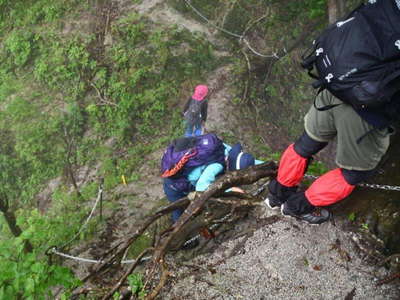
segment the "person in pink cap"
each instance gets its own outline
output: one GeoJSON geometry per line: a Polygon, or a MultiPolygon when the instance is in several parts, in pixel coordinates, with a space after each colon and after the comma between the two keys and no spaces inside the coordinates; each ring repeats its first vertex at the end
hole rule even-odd
{"type": "Polygon", "coordinates": [[[202,135],[203,128],[207,118],[208,100],[207,102],[208,88],[206,85],[197,85],[192,96],[188,100],[185,105],[183,111],[183,117],[184,115],[186,125],[185,134],[186,137],[202,135]]]}

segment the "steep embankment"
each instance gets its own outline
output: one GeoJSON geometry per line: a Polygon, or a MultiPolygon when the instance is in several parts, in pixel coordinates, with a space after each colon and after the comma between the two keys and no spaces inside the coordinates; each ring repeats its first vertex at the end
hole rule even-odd
{"type": "MultiPolygon", "coordinates": [[[[226,225],[232,229],[228,237],[222,231],[216,240],[201,239],[201,246],[205,246],[210,253],[200,255],[189,261],[184,262],[186,254],[169,257],[171,265],[176,267],[172,270],[172,280],[170,285],[161,296],[162,299],[397,299],[400,295],[400,288],[398,284],[378,285],[378,280],[386,277],[390,273],[386,268],[374,265],[380,256],[374,250],[375,242],[369,243],[364,237],[349,230],[346,220],[340,219],[318,226],[310,226],[293,219],[284,218],[278,213],[272,212],[265,207],[261,206],[240,223],[226,225]]],[[[231,87],[234,78],[229,65],[210,73],[206,84],[215,89],[210,101],[208,122],[206,126],[208,130],[255,147],[251,134],[243,133],[240,115],[234,113],[238,109],[231,101],[235,96],[231,87]]],[[[192,20],[183,20],[182,16],[163,19],[158,10],[152,11],[144,9],[151,1],[138,6],[145,13],[149,13],[152,18],[166,21],[177,20],[179,24],[186,24],[191,31],[197,31],[206,38],[210,38],[210,32],[200,24],[192,20]]],[[[165,3],[158,7],[171,14],[165,3]]],[[[152,1],[159,4],[163,1],[152,1]]]]}
{"type": "MultiPolygon", "coordinates": [[[[375,253],[371,253],[371,245],[362,246],[362,237],[344,228],[343,221],[332,222],[314,227],[291,219],[270,217],[272,213],[265,208],[259,207],[254,214],[239,225],[230,224],[236,232],[234,237],[219,244],[215,243],[212,253],[197,257],[185,266],[176,261],[180,268],[174,270],[174,279],[170,292],[163,294],[162,298],[169,299],[314,299],[395,299],[400,296],[400,287],[383,285],[377,286],[377,280],[389,275],[387,270],[381,267],[377,268],[367,262],[366,257],[374,257],[375,253]]],[[[223,88],[213,94],[210,104],[207,128],[220,133],[227,131],[239,133],[233,125],[240,122],[233,113],[234,109],[229,100],[235,98],[227,87],[232,78],[227,77],[223,88]]],[[[216,86],[215,78],[220,82],[217,71],[216,76],[210,76],[209,85],[216,86]]],[[[240,140],[246,144],[250,135],[241,135],[240,140]]]]}

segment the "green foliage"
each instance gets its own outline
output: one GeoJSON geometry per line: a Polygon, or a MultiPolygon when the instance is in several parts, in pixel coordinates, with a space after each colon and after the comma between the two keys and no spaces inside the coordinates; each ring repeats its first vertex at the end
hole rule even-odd
{"type": "MultiPolygon", "coordinates": [[[[326,15],[327,0],[306,0],[300,1],[292,0],[287,3],[284,8],[284,12],[277,14],[282,20],[292,20],[300,16],[305,16],[312,19],[326,15]]],[[[280,4],[280,2],[276,0],[272,1],[273,2],[280,4]]]]}
{"type": "Polygon", "coordinates": [[[356,219],[356,214],[353,212],[351,212],[348,216],[348,220],[352,222],[354,222],[356,219]]]}
{"type": "Polygon", "coordinates": [[[5,41],[5,48],[8,53],[11,57],[13,63],[18,67],[23,66],[28,60],[30,56],[33,49],[33,44],[36,38],[31,32],[27,31],[13,31],[8,37],[5,41]]]}
{"type": "Polygon", "coordinates": [[[36,24],[50,23],[56,21],[64,15],[68,11],[76,7],[80,3],[83,1],[79,0],[57,0],[53,1],[45,0],[0,0],[0,34],[6,30],[11,30],[15,28],[29,27],[36,24]]]}
{"type": "Polygon", "coordinates": [[[17,238],[4,239],[0,239],[0,299],[15,299],[19,298],[28,299],[42,299],[46,296],[51,298],[51,288],[56,286],[61,285],[68,289],[78,285],[80,283],[67,268],[54,264],[49,264],[46,258],[43,254],[46,249],[55,242],[60,242],[54,237],[58,234],[52,229],[64,230],[61,226],[53,227],[57,221],[39,215],[36,211],[32,211],[31,215],[17,220],[19,224],[24,226],[23,234],[17,238]],[[29,240],[34,246],[34,251],[30,253],[24,251],[24,240],[29,240]]]}
{"type": "Polygon", "coordinates": [[[314,161],[309,165],[308,170],[307,172],[313,175],[317,175],[315,176],[321,175],[325,173],[329,170],[322,162],[318,161],[314,161]]]}
{"type": "Polygon", "coordinates": [[[65,41],[51,34],[41,36],[38,48],[39,53],[35,59],[34,68],[34,78],[49,87],[64,92],[67,87],[70,97],[76,97],[82,94],[87,88],[88,83],[87,80],[95,70],[96,66],[96,61],[92,59],[87,48],[91,40],[84,40],[77,38],[65,41]]]}
{"type": "Polygon", "coordinates": [[[131,247],[129,251],[129,257],[133,257],[135,258],[146,249],[150,247],[151,247],[152,239],[150,235],[147,232],[145,233],[139,237],[131,247]]]}
{"type": "Polygon", "coordinates": [[[146,295],[146,293],[144,289],[143,276],[142,274],[135,273],[130,275],[129,275],[127,279],[132,292],[132,293],[140,299],[144,299],[144,298],[146,295]]]}
{"type": "Polygon", "coordinates": [[[177,86],[188,78],[195,78],[216,66],[216,61],[212,54],[212,49],[209,44],[198,38],[188,35],[183,31],[173,27],[166,30],[153,30],[141,19],[135,13],[121,20],[111,28],[116,41],[107,53],[107,57],[110,61],[110,67],[106,69],[99,69],[96,73],[96,86],[103,91],[105,98],[111,100],[116,106],[96,106],[91,104],[86,107],[91,122],[96,125],[96,129],[109,136],[114,136],[128,141],[133,134],[146,135],[154,133],[154,128],[162,125],[164,117],[169,113],[167,104],[176,103],[175,99],[178,94],[177,86]]]}
{"type": "Polygon", "coordinates": [[[13,179],[20,178],[10,185],[11,189],[4,191],[11,194],[23,201],[31,198],[40,186],[42,181],[56,175],[61,165],[61,158],[64,153],[61,149],[54,146],[57,140],[56,136],[59,128],[59,120],[54,116],[41,114],[38,106],[34,103],[20,97],[15,97],[9,104],[3,113],[3,117],[0,121],[1,128],[7,128],[9,145],[7,151],[2,153],[7,157],[11,159],[7,162],[8,167],[2,170],[2,174],[7,178],[13,179]],[[16,173],[20,176],[14,177],[16,173]]]}

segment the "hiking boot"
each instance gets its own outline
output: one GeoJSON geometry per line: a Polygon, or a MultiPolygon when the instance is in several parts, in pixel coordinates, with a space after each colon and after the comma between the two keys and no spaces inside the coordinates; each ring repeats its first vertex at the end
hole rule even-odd
{"type": "Polygon", "coordinates": [[[279,198],[273,195],[274,194],[269,193],[267,197],[266,199],[265,197],[264,203],[271,209],[275,210],[280,209],[283,202],[278,199],[279,198]]]}
{"type": "Polygon", "coordinates": [[[314,211],[313,212],[300,215],[297,215],[292,213],[286,209],[285,210],[285,205],[284,203],[281,207],[281,211],[282,215],[287,216],[295,217],[296,218],[304,221],[312,225],[318,225],[327,221],[332,217],[331,213],[327,210],[322,208],[316,207],[314,211]]]}

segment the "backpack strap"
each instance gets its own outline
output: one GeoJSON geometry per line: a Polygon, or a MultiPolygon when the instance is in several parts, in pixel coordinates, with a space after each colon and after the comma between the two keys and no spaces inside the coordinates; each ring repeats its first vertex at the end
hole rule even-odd
{"type": "Polygon", "coordinates": [[[338,106],[342,104],[332,104],[326,105],[322,107],[317,107],[316,100],[317,100],[317,96],[325,89],[324,87],[320,87],[316,94],[316,95],[313,102],[314,108],[318,110],[319,111],[326,111],[331,109],[337,106],[338,106]]]}
{"type": "Polygon", "coordinates": [[[370,134],[379,129],[375,127],[373,127],[373,128],[369,130],[362,135],[358,138],[357,137],[356,143],[357,145],[360,144],[363,139],[370,134]]]}
{"type": "Polygon", "coordinates": [[[400,89],[400,62],[395,66],[398,68],[393,68],[396,70],[393,70],[391,75],[386,78],[385,79],[382,84],[385,88],[385,93],[388,99],[386,100],[390,100],[394,94],[396,94],[400,89]]]}
{"type": "Polygon", "coordinates": [[[174,167],[166,171],[160,176],[164,178],[170,177],[178,173],[190,159],[196,155],[197,155],[197,149],[193,148],[194,149],[191,149],[187,152],[184,155],[174,167]]]}

